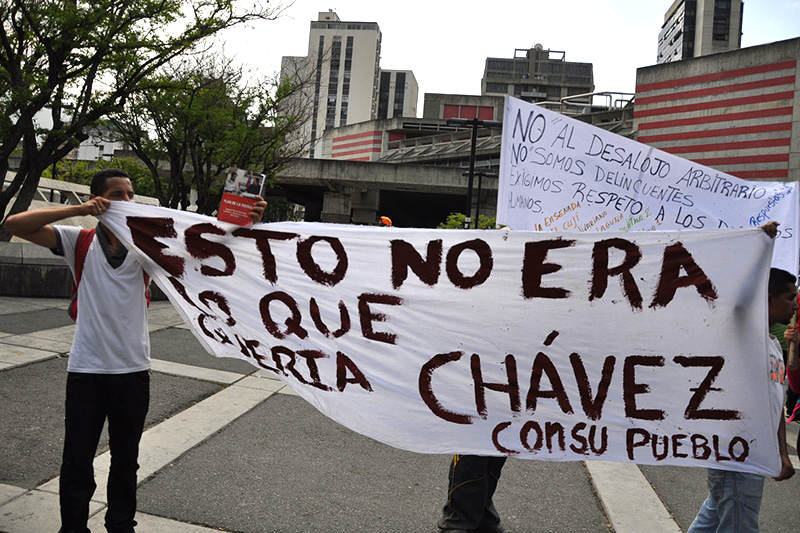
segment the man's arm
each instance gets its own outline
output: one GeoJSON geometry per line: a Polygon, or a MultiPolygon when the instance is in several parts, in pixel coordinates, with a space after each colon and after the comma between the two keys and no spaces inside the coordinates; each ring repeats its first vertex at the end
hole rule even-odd
{"type": "Polygon", "coordinates": [[[97,215],[106,211],[110,203],[107,199],[98,196],[80,205],[37,209],[16,214],[8,217],[5,223],[5,227],[13,235],[50,249],[54,248],[58,245],[54,228],[50,224],[69,217],[78,216],[97,215]]]}
{"type": "MultiPolygon", "coordinates": [[[[110,205],[110,201],[104,197],[96,196],[81,205],[37,209],[9,216],[5,222],[5,226],[11,234],[37,244],[51,249],[56,247],[57,243],[55,231],[49,224],[69,217],[78,216],[99,215],[106,211],[110,205]]],[[[260,196],[249,214],[254,224],[260,222],[267,204],[260,196]]]]}
{"type": "MultiPolygon", "coordinates": [[[[784,339],[788,346],[798,342],[798,330],[796,322],[793,317],[792,323],[787,328],[784,333],[784,339]]],[[[800,370],[800,356],[795,348],[795,350],[789,350],[789,356],[787,362],[787,370],[800,370]]]]}
{"type": "Polygon", "coordinates": [[[788,455],[786,440],[785,420],[781,415],[779,428],[777,433],[779,446],[779,451],[781,459],[781,471],[778,477],[774,478],[777,482],[791,478],[794,474],[794,468],[788,455]]]}

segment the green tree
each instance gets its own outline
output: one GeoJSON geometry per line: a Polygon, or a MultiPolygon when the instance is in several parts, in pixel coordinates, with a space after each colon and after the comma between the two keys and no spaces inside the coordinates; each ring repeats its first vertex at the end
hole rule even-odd
{"type": "MultiPolygon", "coordinates": [[[[155,189],[152,176],[143,163],[136,159],[130,158],[113,158],[109,161],[105,160],[91,161],[77,161],[64,159],[55,164],[56,170],[55,179],[79,184],[90,185],[93,175],[98,171],[109,168],[117,168],[126,172],[130,176],[136,195],[149,196],[155,196],[155,189]]],[[[53,166],[42,171],[42,177],[53,179],[53,166]]]]}
{"type": "MultiPolygon", "coordinates": [[[[185,53],[193,51],[207,38],[222,30],[250,21],[275,18],[281,9],[262,6],[257,0],[240,9],[233,0],[103,0],[91,2],[72,0],[0,0],[0,163],[0,177],[5,178],[12,152],[21,148],[19,168],[11,183],[0,192],[0,218],[28,209],[43,170],[61,159],[88,137],[87,130],[108,114],[121,108],[130,97],[142,89],[145,80],[164,65],[185,53]],[[52,125],[46,129],[38,125],[36,115],[46,110],[52,125]],[[10,201],[16,195],[17,199],[9,210],[10,201]]],[[[0,226],[0,240],[6,240],[11,236],[0,226]]]]}
{"type": "Polygon", "coordinates": [[[262,172],[270,177],[291,157],[303,150],[304,143],[290,142],[303,122],[310,106],[297,106],[303,83],[296,76],[282,80],[271,78],[249,84],[245,83],[242,71],[227,60],[211,55],[203,55],[193,59],[192,63],[168,67],[150,80],[149,87],[131,98],[125,107],[111,116],[113,128],[152,172],[157,195],[162,204],[185,209],[188,205],[189,188],[193,187],[197,193],[197,211],[210,215],[218,206],[226,169],[232,166],[262,172]],[[169,179],[163,183],[158,173],[161,160],[169,165],[169,179]]]}
{"type": "MultiPolygon", "coordinates": [[[[463,213],[450,213],[444,222],[439,224],[437,228],[446,229],[463,229],[466,217],[463,213]]],[[[480,214],[478,222],[478,229],[495,229],[496,225],[496,217],[487,217],[486,215],[480,214]]]]}

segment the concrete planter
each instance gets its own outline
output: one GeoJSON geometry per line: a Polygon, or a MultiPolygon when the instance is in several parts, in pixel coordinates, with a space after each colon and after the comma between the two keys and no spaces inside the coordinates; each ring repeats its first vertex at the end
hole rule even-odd
{"type": "MultiPolygon", "coordinates": [[[[62,259],[54,255],[49,251],[37,245],[19,242],[0,242],[0,296],[63,298],[69,297],[72,283],[72,274],[62,259]]],[[[151,284],[151,300],[157,301],[166,300],[166,296],[155,284],[151,284]]]]}

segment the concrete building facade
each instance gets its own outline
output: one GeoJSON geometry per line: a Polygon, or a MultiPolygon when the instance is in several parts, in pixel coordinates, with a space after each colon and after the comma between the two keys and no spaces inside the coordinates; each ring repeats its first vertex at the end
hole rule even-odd
{"type": "Polygon", "coordinates": [[[501,121],[503,117],[504,101],[504,96],[485,96],[437,93],[424,93],[423,119],[476,118],[483,120],[494,120],[501,121]]]}
{"type": "Polygon", "coordinates": [[[377,120],[388,119],[396,117],[417,117],[418,84],[412,70],[385,70],[381,68],[377,104],[377,120]]]}
{"type": "Polygon", "coordinates": [[[741,178],[779,180],[800,180],[800,38],[796,38],[693,59],[640,68],[637,72],[634,126],[639,141],[741,178]]]}
{"type": "Polygon", "coordinates": [[[734,50],[741,47],[742,19],[744,4],[741,0],[675,0],[666,12],[663,25],[659,33],[657,63],[663,63],[681,60],[716,53],[734,50]]]}
{"type": "MultiPolygon", "coordinates": [[[[594,90],[592,63],[566,61],[564,51],[544,49],[540,43],[529,49],[515,49],[513,58],[498,58],[490,57],[486,59],[484,74],[481,83],[481,94],[502,96],[508,94],[530,102],[547,101],[557,101],[563,97],[589,93],[594,90]]],[[[587,97],[587,103],[591,103],[591,97],[587,97]]]]}
{"type": "MultiPolygon", "coordinates": [[[[318,144],[326,130],[343,125],[366,121],[376,117],[381,40],[381,33],[377,23],[341,21],[335,11],[319,12],[318,20],[310,23],[308,54],[305,59],[295,56],[286,56],[282,62],[283,67],[296,67],[301,64],[309,81],[308,104],[313,107],[304,129],[304,137],[310,141],[308,157],[318,157],[318,144]]],[[[282,77],[288,74],[282,70],[282,77]]]]}
{"type": "Polygon", "coordinates": [[[420,119],[412,117],[395,117],[390,119],[372,120],[350,125],[344,126],[326,131],[319,145],[320,151],[320,158],[350,161],[376,161],[382,158],[387,152],[398,148],[408,139],[428,138],[441,133],[451,133],[464,129],[456,126],[448,126],[444,120],[436,120],[420,119]]]}
{"type": "Polygon", "coordinates": [[[126,151],[128,148],[127,144],[117,139],[118,137],[110,127],[101,125],[88,130],[89,137],[80,143],[81,144],[64,157],[69,160],[84,161],[111,160],[117,151],[126,151]]]}

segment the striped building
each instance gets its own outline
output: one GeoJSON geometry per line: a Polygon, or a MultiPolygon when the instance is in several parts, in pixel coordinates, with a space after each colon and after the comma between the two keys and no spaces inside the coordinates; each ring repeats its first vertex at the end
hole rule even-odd
{"type": "Polygon", "coordinates": [[[369,161],[377,159],[383,150],[384,130],[374,128],[376,121],[368,121],[357,125],[362,127],[343,129],[331,130],[332,133],[341,130],[364,130],[353,133],[334,135],[326,135],[323,139],[322,158],[342,159],[353,161],[369,161]],[[330,151],[326,148],[330,139],[330,151]]]}
{"type": "Polygon", "coordinates": [[[800,38],[680,61],[637,69],[634,127],[638,141],[690,160],[745,179],[800,180],[800,38]]]}

